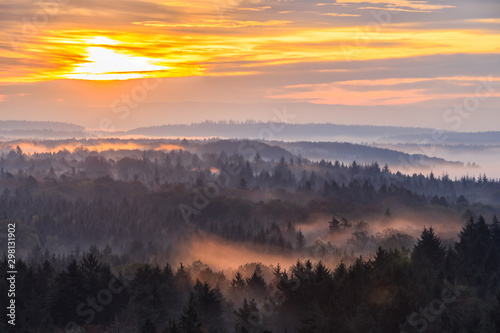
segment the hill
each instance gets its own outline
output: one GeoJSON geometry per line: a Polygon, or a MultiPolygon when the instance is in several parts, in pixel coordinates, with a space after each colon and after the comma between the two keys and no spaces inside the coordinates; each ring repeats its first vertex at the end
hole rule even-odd
{"type": "Polygon", "coordinates": [[[86,134],[84,134],[85,128],[74,124],[61,122],[41,121],[32,121],[10,120],[0,121],[0,139],[11,138],[60,138],[81,137],[85,137],[86,134]]]}

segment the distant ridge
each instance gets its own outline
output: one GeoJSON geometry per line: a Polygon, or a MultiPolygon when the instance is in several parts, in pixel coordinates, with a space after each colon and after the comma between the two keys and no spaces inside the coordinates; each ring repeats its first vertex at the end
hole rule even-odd
{"type": "Polygon", "coordinates": [[[83,131],[86,129],[84,127],[70,123],[61,122],[45,121],[37,121],[15,120],[0,120],[0,130],[5,131],[41,131],[45,130],[54,131],[83,131]]]}
{"type": "Polygon", "coordinates": [[[378,161],[387,163],[391,165],[395,165],[403,163],[406,161],[417,161],[420,166],[448,165],[463,166],[463,163],[458,161],[449,161],[442,158],[433,157],[422,154],[410,154],[400,151],[357,144],[336,142],[307,142],[303,141],[293,142],[282,142],[274,141],[273,144],[286,150],[295,155],[301,155],[313,160],[319,160],[323,159],[328,160],[351,161],[355,161],[367,164],[378,161]]]}
{"type": "Polygon", "coordinates": [[[42,121],[7,120],[2,120],[0,123],[0,140],[20,138],[35,138],[39,139],[58,138],[66,138],[77,137],[82,138],[86,136],[84,127],[69,123],[60,122],[42,121]]]}
{"type": "Polygon", "coordinates": [[[187,124],[172,124],[139,128],[127,131],[126,134],[132,134],[154,136],[162,136],[166,135],[173,136],[201,136],[220,136],[254,138],[258,138],[259,134],[262,134],[262,130],[268,131],[285,136],[295,136],[299,134],[322,136],[336,135],[334,136],[346,135],[367,136],[365,137],[375,136],[398,135],[409,134],[418,135],[424,133],[431,134],[436,130],[429,128],[403,127],[360,125],[342,125],[330,123],[315,123],[295,124],[276,122],[256,122],[252,121],[242,122],[218,122],[204,121],[206,122],[187,124]]]}
{"type": "Polygon", "coordinates": [[[139,128],[119,133],[126,135],[139,135],[149,137],[215,137],[241,139],[256,139],[302,141],[330,141],[375,142],[410,143],[427,142],[453,144],[500,144],[500,132],[463,132],[443,131],[430,128],[359,125],[342,125],[330,123],[312,123],[298,124],[248,121],[244,122],[216,122],[206,121],[201,123],[185,124],[174,124],[139,128]]]}

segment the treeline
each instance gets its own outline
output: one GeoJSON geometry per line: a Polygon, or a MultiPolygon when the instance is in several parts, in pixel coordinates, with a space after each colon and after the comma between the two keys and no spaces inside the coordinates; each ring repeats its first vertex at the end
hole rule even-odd
{"type": "Polygon", "coordinates": [[[67,253],[76,246],[86,248],[93,244],[102,247],[109,245],[117,252],[130,254],[130,260],[146,261],[156,257],[162,263],[176,257],[176,245],[199,231],[218,236],[230,241],[250,243],[276,252],[287,253],[308,246],[296,225],[307,221],[315,214],[344,216],[358,222],[363,219],[384,220],[387,207],[396,212],[417,213],[424,210],[435,210],[440,214],[449,214],[457,218],[474,216],[473,211],[492,216],[495,212],[494,207],[471,201],[469,197],[485,197],[492,201],[500,184],[491,180],[466,178],[455,182],[445,176],[441,178],[416,175],[411,177],[391,173],[387,167],[380,168],[378,164],[360,165],[355,162],[348,165],[323,161],[314,163],[300,157],[275,161],[262,159],[257,153],[250,161],[242,156],[210,153],[202,156],[185,151],[155,151],[139,152],[141,157],[134,158],[134,151],[97,153],[86,151],[50,153],[27,156],[18,148],[0,160],[0,220],[4,223],[17,222],[23,235],[18,246],[26,254],[36,247],[56,253],[67,253]],[[7,170],[18,169],[13,173],[7,170]],[[124,155],[121,159],[112,159],[124,155]]]}
{"type": "MultiPolygon", "coordinates": [[[[430,198],[437,196],[447,201],[442,204],[454,203],[461,195],[470,201],[480,201],[491,204],[497,202],[500,197],[500,182],[483,175],[477,177],[465,176],[459,179],[451,179],[448,175],[436,176],[432,172],[427,175],[420,174],[406,175],[391,172],[386,164],[383,168],[376,162],[368,164],[359,164],[355,161],[345,164],[338,161],[325,161],[313,162],[300,156],[294,156],[288,153],[290,158],[264,159],[250,141],[245,143],[249,146],[241,150],[248,152],[228,155],[225,151],[199,154],[184,150],[173,150],[169,151],[155,150],[144,151],[138,150],[107,150],[100,153],[81,147],[72,152],[63,149],[57,153],[38,153],[31,155],[25,155],[19,147],[0,157],[0,180],[3,180],[0,190],[9,186],[9,181],[31,177],[38,181],[48,180],[59,181],[70,178],[78,180],[93,179],[109,176],[113,179],[128,182],[137,181],[153,191],[167,184],[183,184],[187,186],[200,186],[219,179],[227,170],[234,170],[223,186],[231,188],[268,190],[283,189],[287,191],[307,191],[309,196],[328,196],[335,188],[350,187],[372,187],[378,191],[393,187],[407,190],[430,198]]],[[[189,147],[189,142],[184,140],[182,144],[189,147]]]]}
{"type": "MultiPolygon", "coordinates": [[[[306,223],[316,214],[359,219],[386,221],[389,228],[392,214],[387,212],[387,203],[398,212],[417,213],[422,210],[436,210],[438,214],[450,214],[458,218],[475,216],[472,211],[477,210],[492,216],[495,208],[471,203],[461,196],[454,203],[436,196],[430,199],[401,187],[383,185],[377,190],[367,182],[362,185],[355,179],[347,185],[339,186],[333,182],[324,184],[323,188],[315,194],[307,187],[291,192],[224,187],[220,187],[216,196],[203,197],[204,207],[199,205],[200,193],[205,193],[205,182],[200,182],[193,185],[179,184],[165,184],[152,191],[138,181],[129,182],[114,180],[108,176],[94,179],[77,177],[63,177],[38,181],[31,176],[8,176],[4,175],[0,182],[4,189],[0,197],[0,224],[17,223],[20,235],[17,249],[26,255],[35,247],[57,253],[67,253],[76,246],[86,248],[93,244],[102,247],[109,245],[117,252],[130,254],[130,260],[164,262],[176,257],[176,248],[200,232],[217,236],[229,241],[249,243],[262,249],[285,254],[312,245],[305,242],[297,224],[306,223]]],[[[348,233],[367,230],[368,223],[361,223],[356,229],[344,228],[348,233]]],[[[328,228],[329,219],[324,220],[324,229],[328,228]]],[[[409,244],[403,238],[401,244],[409,244]]]]}
{"type": "MultiPolygon", "coordinates": [[[[81,326],[87,332],[303,332],[500,332],[500,225],[496,217],[488,224],[481,215],[477,220],[470,219],[463,228],[458,241],[446,248],[431,228],[425,228],[412,251],[379,248],[373,259],[358,258],[350,267],[342,263],[331,269],[320,262],[299,261],[287,270],[278,265],[273,268],[273,278],[266,282],[263,272],[263,266],[256,264],[252,273],[244,275],[239,272],[229,278],[206,267],[198,271],[180,264],[176,269],[170,265],[130,264],[117,270],[110,265],[111,249],[107,248],[101,251],[94,247],[82,254],[74,254],[61,261],[55,257],[44,261],[34,259],[17,261],[16,301],[17,307],[16,332],[78,332],[81,326]]],[[[8,283],[6,279],[7,259],[1,261],[0,294],[7,295],[8,283]]],[[[0,331],[7,331],[6,317],[2,315],[0,331]]],[[[2,295],[1,305],[5,310],[7,299],[2,295]]]]}

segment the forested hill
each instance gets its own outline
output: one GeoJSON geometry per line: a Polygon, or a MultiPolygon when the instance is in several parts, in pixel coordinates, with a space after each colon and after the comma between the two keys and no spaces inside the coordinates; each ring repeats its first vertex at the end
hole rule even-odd
{"type": "Polygon", "coordinates": [[[308,142],[304,141],[298,142],[291,142],[275,141],[272,144],[283,148],[296,155],[301,155],[311,159],[319,160],[323,159],[327,160],[356,161],[363,163],[370,163],[374,161],[378,161],[392,165],[404,164],[404,161],[412,161],[422,166],[430,167],[439,165],[446,166],[460,166],[464,163],[447,161],[441,158],[431,157],[420,154],[409,154],[395,150],[373,147],[365,145],[355,144],[343,142],[308,142]]]}
{"type": "Polygon", "coordinates": [[[83,131],[84,127],[77,125],[69,123],[62,122],[42,121],[29,121],[7,120],[0,120],[0,130],[8,130],[12,131],[17,130],[27,130],[25,131],[34,130],[41,130],[64,131],[83,131]]]}
{"type": "MultiPolygon", "coordinates": [[[[451,166],[460,167],[464,163],[458,162],[447,161],[441,158],[431,157],[420,154],[408,154],[399,151],[356,144],[336,142],[294,142],[272,141],[232,140],[213,140],[208,142],[194,141],[186,146],[186,150],[190,150],[198,153],[220,153],[224,150],[227,154],[244,153],[258,150],[262,158],[278,160],[283,157],[287,160],[296,156],[301,156],[308,159],[320,161],[321,160],[338,161],[348,163],[355,161],[359,163],[368,163],[377,162],[382,164],[386,163],[393,166],[401,165],[409,161],[419,167],[430,168],[434,166],[451,166]]],[[[250,157],[255,157],[252,153],[250,157]]]]}
{"type": "Polygon", "coordinates": [[[85,137],[86,134],[84,134],[85,128],[74,124],[61,122],[41,121],[30,121],[8,120],[0,120],[0,136],[7,138],[60,138],[81,137],[85,137]]]}
{"type": "Polygon", "coordinates": [[[174,137],[199,138],[218,137],[232,139],[257,139],[272,140],[341,141],[361,143],[371,142],[386,143],[404,143],[427,142],[453,144],[491,145],[500,142],[500,132],[475,132],[467,133],[463,132],[443,131],[430,128],[358,125],[344,125],[329,123],[296,124],[276,122],[258,122],[254,121],[240,122],[218,122],[208,121],[190,124],[170,124],[109,132],[101,129],[97,130],[87,129],[81,126],[69,123],[46,121],[36,121],[4,120],[0,123],[0,137],[11,138],[69,138],[76,137],[81,138],[130,137],[139,136],[143,137],[160,138],[174,137]]]}
{"type": "Polygon", "coordinates": [[[201,123],[185,124],[171,124],[133,129],[122,133],[119,135],[139,135],[149,137],[213,137],[246,139],[287,140],[328,141],[375,142],[409,143],[430,141],[435,143],[462,144],[497,144],[500,140],[500,132],[474,132],[469,133],[437,130],[430,128],[358,125],[344,125],[328,123],[295,124],[275,122],[257,122],[253,121],[241,122],[218,122],[206,121],[201,123]]]}
{"type": "Polygon", "coordinates": [[[125,132],[130,135],[141,135],[153,137],[186,136],[211,137],[215,136],[229,138],[271,139],[274,138],[282,140],[294,140],[332,137],[353,137],[369,139],[383,137],[393,135],[401,135],[405,134],[416,135],[431,135],[434,130],[427,128],[393,127],[389,126],[347,125],[341,125],[329,123],[294,124],[275,122],[256,122],[252,121],[242,122],[218,122],[206,121],[201,123],[185,124],[173,124],[140,128],[135,129],[125,132]]]}
{"type": "Polygon", "coordinates": [[[229,155],[240,154],[247,158],[253,158],[258,150],[261,157],[266,160],[278,160],[283,156],[287,161],[298,156],[312,160],[338,161],[349,164],[355,161],[359,163],[369,163],[376,162],[380,164],[387,164],[395,169],[402,166],[406,167],[410,164],[419,171],[429,172],[435,167],[445,168],[450,167],[463,167],[463,163],[459,161],[449,161],[441,158],[431,157],[421,154],[408,154],[400,151],[357,144],[334,142],[292,142],[248,140],[221,140],[217,139],[203,140],[154,139],[74,139],[37,141],[25,140],[17,140],[0,142],[0,153],[8,153],[18,146],[27,153],[58,152],[59,149],[71,151],[79,148],[99,151],[109,149],[117,150],[126,149],[151,150],[160,150],[181,149],[201,155],[207,153],[219,154],[223,152],[229,155]]]}

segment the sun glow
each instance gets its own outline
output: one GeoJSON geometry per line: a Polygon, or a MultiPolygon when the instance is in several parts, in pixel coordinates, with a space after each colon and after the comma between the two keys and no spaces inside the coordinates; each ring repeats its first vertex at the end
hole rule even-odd
{"type": "Polygon", "coordinates": [[[76,65],[71,73],[65,75],[66,78],[92,80],[121,80],[142,78],[154,76],[152,72],[166,70],[170,67],[155,65],[152,59],[146,57],[134,56],[126,54],[112,48],[119,46],[121,42],[105,37],[99,36],[85,41],[88,46],[86,49],[87,57],[85,62],[76,65]]]}

